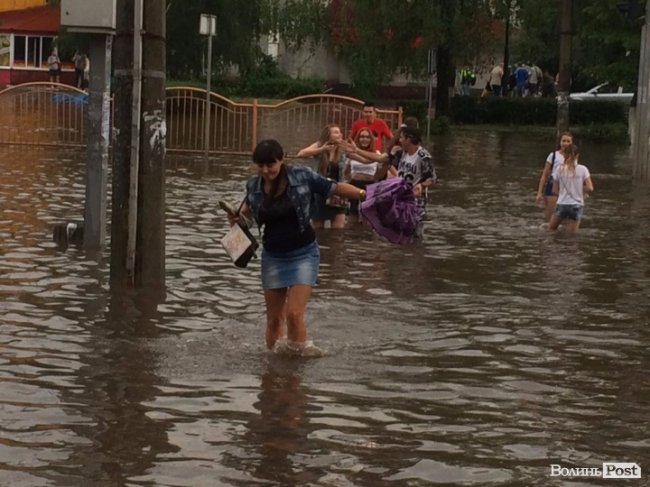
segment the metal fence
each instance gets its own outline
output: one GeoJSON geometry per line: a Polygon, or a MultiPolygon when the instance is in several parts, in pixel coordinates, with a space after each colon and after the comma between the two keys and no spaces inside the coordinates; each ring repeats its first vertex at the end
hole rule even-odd
{"type": "Polygon", "coordinates": [[[29,83],[15,86],[0,92],[0,143],[5,143],[29,145],[46,145],[79,146],[84,144],[84,132],[85,110],[87,103],[87,93],[67,85],[52,83],[29,83]]]}
{"type": "MultiPolygon", "coordinates": [[[[287,154],[294,155],[301,148],[317,140],[323,126],[332,123],[340,126],[344,134],[348,133],[353,122],[360,117],[363,105],[361,100],[337,95],[317,94],[298,97],[275,104],[260,104],[256,99],[249,103],[236,102],[213,92],[206,103],[206,90],[191,87],[171,87],[166,90],[167,151],[176,152],[202,152],[206,151],[205,138],[206,109],[210,109],[209,153],[249,154],[258,140],[266,138],[275,138],[281,141],[287,154]]],[[[70,86],[50,83],[29,83],[9,88],[0,92],[0,143],[44,145],[80,146],[84,144],[84,124],[88,94],[70,86]]],[[[402,113],[400,109],[378,109],[379,116],[385,120],[391,128],[396,129],[402,121],[402,113]]]]}

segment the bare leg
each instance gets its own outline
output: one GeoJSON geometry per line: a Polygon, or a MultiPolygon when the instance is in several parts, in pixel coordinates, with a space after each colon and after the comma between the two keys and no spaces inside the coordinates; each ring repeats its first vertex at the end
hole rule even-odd
{"type": "Polygon", "coordinates": [[[307,303],[311,295],[312,289],[309,285],[300,284],[292,286],[288,291],[286,312],[287,324],[287,337],[289,341],[303,343],[306,341],[307,336],[304,315],[307,303]]]}
{"type": "Polygon", "coordinates": [[[342,213],[341,214],[337,214],[334,219],[331,220],[331,228],[335,228],[339,229],[345,227],[345,215],[346,214],[342,213]]]}
{"type": "Polygon", "coordinates": [[[565,227],[567,232],[568,233],[573,235],[576,234],[580,224],[579,220],[575,220],[567,219],[564,224],[565,227]]]}
{"type": "Polygon", "coordinates": [[[267,323],[266,328],[266,344],[268,349],[272,349],[275,343],[282,334],[286,316],[286,304],[288,293],[288,288],[281,288],[279,289],[265,289],[264,294],[266,306],[267,323]]]}
{"type": "Polygon", "coordinates": [[[557,215],[553,214],[550,220],[550,222],[548,228],[551,231],[556,231],[559,226],[561,222],[560,218],[557,215]]]}
{"type": "Polygon", "coordinates": [[[555,210],[557,200],[557,196],[544,196],[544,216],[546,222],[550,222],[552,216],[555,210]]]}
{"type": "Polygon", "coordinates": [[[358,214],[356,214],[350,213],[347,219],[349,223],[354,224],[360,223],[360,219],[358,214]]]}

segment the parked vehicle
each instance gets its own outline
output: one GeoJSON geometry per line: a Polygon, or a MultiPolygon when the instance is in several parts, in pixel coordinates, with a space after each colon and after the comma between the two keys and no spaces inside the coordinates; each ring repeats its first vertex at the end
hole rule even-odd
{"type": "Polygon", "coordinates": [[[630,103],[634,95],[633,93],[622,93],[622,87],[619,86],[617,92],[609,92],[599,91],[605,86],[609,84],[606,82],[596,86],[585,92],[573,93],[569,94],[569,100],[591,100],[614,101],[620,101],[626,103],[630,103]]]}

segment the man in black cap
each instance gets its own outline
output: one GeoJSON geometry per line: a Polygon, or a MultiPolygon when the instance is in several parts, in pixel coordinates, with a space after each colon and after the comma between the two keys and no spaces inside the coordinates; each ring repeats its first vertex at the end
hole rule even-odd
{"type": "MultiPolygon", "coordinates": [[[[401,149],[393,154],[389,162],[396,167],[399,176],[413,185],[413,189],[416,199],[419,212],[422,220],[426,214],[427,188],[433,185],[436,179],[436,174],[432,158],[429,152],[421,146],[421,134],[418,128],[408,127],[402,127],[399,141],[401,149]]],[[[419,235],[421,238],[422,223],[419,230],[419,235]]]]}

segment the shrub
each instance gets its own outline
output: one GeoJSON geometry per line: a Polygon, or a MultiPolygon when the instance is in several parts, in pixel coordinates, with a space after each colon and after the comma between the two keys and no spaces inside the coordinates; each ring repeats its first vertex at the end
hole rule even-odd
{"type": "Polygon", "coordinates": [[[627,108],[625,104],[617,101],[600,101],[590,100],[588,101],[582,101],[570,102],[570,120],[571,124],[583,125],[596,124],[606,124],[627,123],[627,108]]]}
{"type": "MultiPolygon", "coordinates": [[[[454,96],[451,102],[451,110],[452,120],[456,123],[470,123],[529,125],[552,125],[556,124],[557,102],[554,98],[539,98],[491,97],[479,98],[463,96],[454,96]]],[[[619,102],[593,101],[572,101],[570,105],[570,121],[571,125],[606,124],[612,124],[627,123],[626,105],[619,102]]]]}

